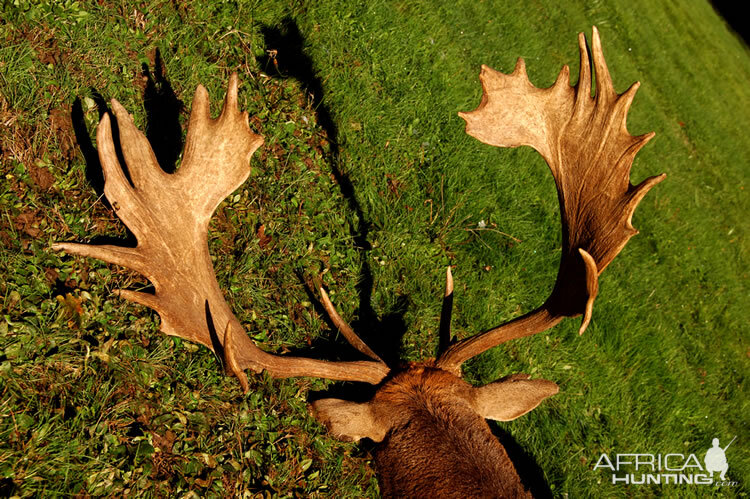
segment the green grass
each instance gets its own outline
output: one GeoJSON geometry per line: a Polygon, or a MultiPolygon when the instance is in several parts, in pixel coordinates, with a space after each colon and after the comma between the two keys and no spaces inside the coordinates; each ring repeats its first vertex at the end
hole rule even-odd
{"type": "MultiPolygon", "coordinates": [[[[215,112],[231,71],[241,74],[240,102],[267,143],[254,155],[252,177],[217,210],[209,238],[218,279],[239,318],[262,348],[280,353],[291,350],[330,357],[351,355],[312,304],[302,280],[325,268],[335,304],[370,338],[386,342],[406,330],[399,344],[401,359],[420,359],[434,354],[445,265],[453,264],[456,283],[454,327],[463,337],[479,332],[538,306],[552,289],[559,256],[558,207],[552,179],[542,159],[531,149],[503,150],[486,146],[466,135],[457,112],[475,109],[480,97],[479,64],[509,72],[521,55],[536,86],[551,85],[563,63],[578,74],[577,33],[598,26],[617,91],[642,81],[627,123],[632,134],[656,131],[657,137],[636,157],[632,183],[665,171],[668,176],[637,209],[633,224],[641,231],[603,275],[592,324],[581,338],[574,319],[542,334],[495,348],[468,364],[467,377],[478,384],[518,371],[556,381],[562,391],[531,413],[501,427],[536,462],[555,497],[748,496],[749,387],[747,181],[750,158],[750,59],[747,48],[705,2],[514,2],[432,2],[206,2],[206,6],[174,7],[172,2],[5,2],[0,13],[0,311],[0,495],[301,496],[374,496],[378,489],[367,447],[335,442],[306,412],[307,393],[327,387],[322,380],[251,377],[251,394],[243,395],[235,379],[224,376],[212,352],[158,333],[158,315],[112,296],[111,289],[144,287],[144,279],[120,268],[49,251],[50,242],[125,235],[125,230],[92,187],[93,134],[103,100],[117,98],[143,130],[149,123],[143,67],[157,75],[157,49],[166,77],[156,81],[157,104],[169,105],[170,87],[183,106],[178,119],[183,126],[198,82],[209,88],[215,112]],[[715,436],[724,444],[739,436],[727,452],[734,487],[612,485],[607,472],[593,469],[601,453],[704,454],[715,436]],[[302,53],[315,79],[299,82],[300,67],[285,64],[302,53]],[[281,76],[266,51],[280,48],[279,35],[296,50],[277,53],[281,76]],[[272,239],[260,246],[258,227],[272,239]],[[475,230],[482,219],[492,230],[475,230]]],[[[174,119],[158,141],[179,138],[174,119]]]]}

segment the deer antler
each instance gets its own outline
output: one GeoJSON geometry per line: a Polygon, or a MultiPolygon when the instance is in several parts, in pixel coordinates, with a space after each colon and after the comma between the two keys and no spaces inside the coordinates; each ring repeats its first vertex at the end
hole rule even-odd
{"type": "Polygon", "coordinates": [[[629,181],[630,169],[636,153],[654,136],[653,132],[639,136],[631,136],[626,129],[626,116],[640,83],[635,83],[620,96],[616,93],[603,55],[598,31],[594,26],[592,49],[597,84],[595,98],[591,96],[591,70],[584,34],[579,34],[580,74],[576,87],[569,86],[569,68],[564,66],[552,87],[541,89],[533,86],[527,78],[524,60],[519,58],[513,73],[507,76],[483,65],[480,76],[484,94],[476,111],[458,114],[467,121],[466,132],[487,144],[503,147],[531,146],[545,158],[555,179],[561,211],[563,249],[555,288],[545,303],[533,312],[486,332],[453,345],[440,356],[438,366],[454,371],[466,360],[505,341],[534,334],[554,326],[565,317],[585,315],[579,333],[583,333],[591,318],[593,303],[598,290],[598,277],[637,231],[632,225],[631,218],[639,202],[651,188],[665,178],[664,174],[649,178],[634,187],[629,181]]]}
{"type": "Polygon", "coordinates": [[[153,309],[161,316],[161,331],[207,346],[222,358],[226,367],[236,375],[247,392],[248,384],[243,371],[248,368],[258,372],[266,368],[274,377],[313,376],[341,380],[378,383],[390,370],[378,357],[374,361],[334,362],[273,355],[260,350],[245,333],[223,296],[216,279],[208,250],[207,235],[209,220],[219,203],[241,185],[250,173],[250,157],[264,140],[249,129],[247,112],[239,112],[237,101],[238,77],[232,74],[222,112],[216,120],[210,118],[208,93],[202,85],[197,88],[189,121],[185,150],[180,168],[173,174],[165,173],[159,166],[146,137],[138,131],[126,110],[115,99],[111,103],[119,128],[121,149],[127,168],[127,174],[120,165],[114,144],[109,115],[104,115],[97,130],[97,144],[105,178],[104,193],[118,216],[136,236],[138,243],[136,247],[66,243],[53,244],[53,249],[99,259],[135,270],[147,277],[154,287],[154,294],[119,289],[120,296],[153,309]]]}

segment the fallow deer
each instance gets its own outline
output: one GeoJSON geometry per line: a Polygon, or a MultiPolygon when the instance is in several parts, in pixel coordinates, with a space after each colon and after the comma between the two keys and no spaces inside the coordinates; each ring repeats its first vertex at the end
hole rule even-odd
{"type": "Polygon", "coordinates": [[[375,458],[382,495],[393,497],[524,497],[529,496],[505,450],[492,433],[485,419],[507,421],[522,416],[559,390],[554,382],[517,374],[478,388],[460,379],[462,363],[499,344],[549,329],[566,317],[583,316],[579,334],[587,328],[598,289],[598,277],[636,232],[630,221],[641,198],[665,175],[651,177],[635,187],[628,181],[634,156],[655,134],[631,136],[626,129],[626,117],[639,83],[620,95],[615,92],[602,51],[599,34],[594,27],[591,52],[596,79],[596,96],[591,96],[592,72],[584,34],[579,34],[580,72],[576,86],[569,85],[569,67],[564,66],[552,87],[540,89],[530,84],[520,57],[512,74],[504,74],[483,66],[480,76],[484,93],[476,111],[462,113],[467,133],[486,143],[501,147],[531,146],[543,156],[554,175],[561,212],[563,250],[556,282],[550,297],[535,310],[481,334],[458,341],[451,340],[449,324],[452,278],[448,270],[440,346],[436,359],[390,367],[358,337],[336,311],[321,284],[316,281],[322,304],[343,336],[369,360],[338,362],[269,354],[256,347],[224,300],[213,270],[207,244],[208,221],[219,203],[243,183],[250,172],[249,159],[264,140],[249,129],[247,112],[239,112],[237,101],[238,77],[232,74],[220,117],[210,119],[208,92],[200,85],[195,93],[182,164],[174,174],[166,174],[159,166],[146,138],[137,130],[126,110],[114,99],[111,106],[119,128],[121,151],[130,177],[124,173],[114,146],[109,115],[104,115],[97,129],[97,144],[105,179],[105,194],[116,213],[137,238],[137,247],[58,243],[53,248],[127,267],[144,275],[153,283],[154,293],[119,290],[121,297],[154,309],[161,316],[161,331],[202,344],[216,352],[247,392],[246,368],[258,373],[265,370],[274,377],[309,376],[379,385],[373,398],[363,404],[329,397],[311,403],[312,413],[338,438],[356,441],[366,437],[376,442],[375,458]]]}

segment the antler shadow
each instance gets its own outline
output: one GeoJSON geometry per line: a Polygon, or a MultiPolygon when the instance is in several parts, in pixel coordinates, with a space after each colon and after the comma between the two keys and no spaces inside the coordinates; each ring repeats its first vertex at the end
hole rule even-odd
{"type": "Polygon", "coordinates": [[[303,90],[311,96],[317,122],[326,134],[330,149],[326,159],[342,195],[359,222],[350,226],[350,233],[361,258],[361,271],[356,287],[359,298],[357,319],[351,324],[359,336],[390,366],[398,362],[401,339],[406,331],[405,316],[407,297],[399,297],[397,309],[380,318],[372,307],[373,274],[369,261],[370,244],[368,238],[370,223],[358,200],[351,179],[342,169],[338,139],[338,127],[328,107],[324,102],[324,91],[322,81],[315,73],[312,58],[304,51],[305,41],[296,22],[287,16],[278,26],[262,26],[261,30],[267,52],[261,59],[261,66],[271,76],[282,79],[292,78],[301,83],[303,90]]]}

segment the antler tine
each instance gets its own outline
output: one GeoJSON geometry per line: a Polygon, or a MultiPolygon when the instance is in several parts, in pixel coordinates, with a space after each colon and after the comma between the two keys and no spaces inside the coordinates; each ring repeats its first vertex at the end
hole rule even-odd
{"type": "Polygon", "coordinates": [[[104,193],[117,215],[137,237],[136,248],[107,245],[100,246],[71,243],[53,243],[52,248],[124,266],[143,274],[154,285],[154,294],[125,290],[117,291],[123,298],[153,309],[160,315],[162,332],[202,344],[221,355],[228,370],[238,376],[244,389],[249,389],[243,370],[267,371],[274,377],[310,376],[349,381],[360,381],[376,384],[388,374],[389,368],[378,358],[365,352],[375,361],[333,362],[269,354],[257,347],[247,335],[227,304],[215,277],[207,242],[209,220],[220,202],[242,184],[250,173],[250,157],[263,142],[263,138],[250,130],[248,113],[238,110],[238,77],[234,73],[230,79],[223,108],[217,120],[210,117],[208,91],[201,85],[196,89],[182,162],[175,174],[168,174],[161,169],[147,139],[136,127],[125,109],[116,101],[112,100],[112,108],[119,127],[121,148],[129,176],[125,174],[115,151],[109,115],[103,117],[97,130],[97,145],[105,179],[104,193]]]}
{"type": "Polygon", "coordinates": [[[441,314],[439,328],[439,335],[438,356],[444,352],[448,347],[452,339],[451,336],[451,322],[453,299],[453,290],[454,286],[452,274],[450,265],[448,266],[446,272],[446,280],[444,296],[441,309],[441,314]]]}
{"type": "Polygon", "coordinates": [[[343,320],[332,303],[327,293],[323,287],[320,279],[315,279],[315,284],[321,298],[321,302],[325,309],[331,320],[337,328],[347,340],[351,346],[372,359],[379,362],[384,362],[355,332],[347,322],[343,320]]]}
{"type": "Polygon", "coordinates": [[[568,86],[569,70],[564,65],[554,85],[541,90],[529,83],[523,60],[519,59],[513,74],[507,75],[483,66],[480,76],[483,88],[482,100],[475,111],[458,114],[466,120],[466,132],[486,143],[502,147],[531,146],[545,158],[555,179],[561,213],[563,247],[559,270],[554,289],[544,304],[532,312],[486,332],[453,345],[438,359],[437,364],[447,369],[456,368],[470,358],[505,341],[538,333],[556,325],[565,317],[584,315],[579,333],[583,333],[591,319],[594,300],[598,292],[598,277],[637,231],[632,225],[632,215],[639,202],[652,187],[664,179],[665,175],[654,176],[633,187],[629,180],[631,166],[637,152],[654,136],[653,132],[631,137],[626,128],[627,113],[639,86],[637,82],[620,96],[615,92],[603,53],[598,29],[593,27],[592,54],[597,85],[595,98],[591,96],[591,65],[584,35],[578,35],[581,61],[579,79],[575,87],[568,86]]]}

